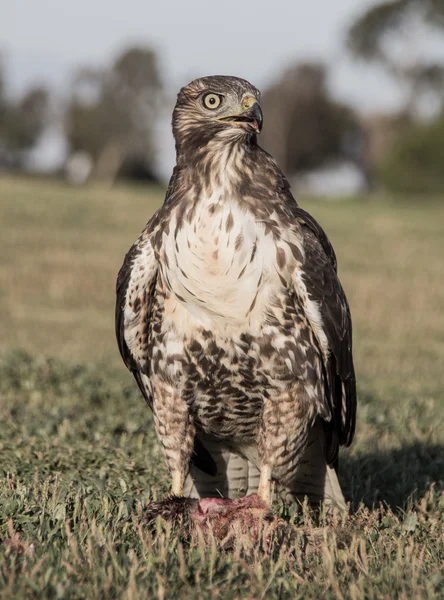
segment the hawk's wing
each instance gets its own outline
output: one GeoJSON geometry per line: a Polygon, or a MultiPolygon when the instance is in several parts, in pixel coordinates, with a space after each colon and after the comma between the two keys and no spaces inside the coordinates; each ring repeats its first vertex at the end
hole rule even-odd
{"type": "Polygon", "coordinates": [[[324,379],[328,384],[325,400],[331,415],[331,422],[326,425],[328,463],[336,461],[339,445],[350,445],[354,435],[356,419],[356,385],[352,353],[352,325],[348,302],[338,277],[335,253],[325,233],[320,226],[308,213],[297,207],[294,214],[300,226],[305,257],[301,269],[301,280],[295,284],[296,292],[301,303],[304,307],[306,316],[318,343],[323,360],[324,379]]]}
{"type": "MultiPolygon", "coordinates": [[[[149,326],[159,267],[151,241],[154,230],[158,230],[164,215],[162,208],[152,217],[136,241],[127,253],[122,266],[118,274],[116,285],[116,301],[115,324],[117,341],[120,353],[125,364],[132,372],[148,404],[152,408],[152,402],[149,378],[149,361],[147,340],[142,337],[146,334],[149,326]],[[142,373],[147,377],[142,379],[142,373]]],[[[176,167],[171,177],[167,191],[164,206],[171,200],[176,173],[176,167]]]]}
{"type": "MultiPolygon", "coordinates": [[[[158,274],[158,263],[151,242],[151,234],[154,226],[158,221],[158,214],[149,223],[136,242],[127,253],[117,278],[116,289],[116,302],[115,323],[117,340],[120,353],[125,364],[132,373],[148,405],[152,408],[152,393],[150,379],[150,347],[148,337],[156,291],[156,285],[158,274]]],[[[192,458],[192,462],[208,475],[214,475],[217,470],[216,463],[196,435],[192,458]]]]}
{"type": "Polygon", "coordinates": [[[149,325],[153,300],[155,292],[158,267],[147,229],[145,230],[127,253],[117,278],[116,289],[116,312],[115,316],[116,334],[119,350],[125,364],[133,374],[148,404],[152,406],[151,392],[149,382],[149,365],[146,336],[149,325]],[[147,376],[146,383],[142,378],[142,374],[147,376]]]}

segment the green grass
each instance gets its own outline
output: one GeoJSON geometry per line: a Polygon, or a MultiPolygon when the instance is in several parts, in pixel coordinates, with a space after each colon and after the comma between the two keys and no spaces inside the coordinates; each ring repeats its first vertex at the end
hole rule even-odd
{"type": "MultiPolygon", "coordinates": [[[[0,580],[0,598],[40,598],[341,598],[444,597],[444,369],[444,235],[444,202],[419,200],[415,203],[380,198],[373,201],[301,202],[323,225],[337,250],[341,278],[350,300],[354,322],[359,401],[357,438],[352,448],[342,453],[341,482],[355,513],[343,523],[324,526],[324,539],[306,547],[300,543],[267,556],[251,540],[242,539],[234,552],[223,552],[198,540],[189,543],[172,530],[150,532],[142,520],[145,504],[168,491],[168,477],[156,442],[150,414],[119,358],[113,332],[114,282],[124,254],[162,198],[161,190],[141,188],[67,188],[63,184],[0,179],[0,334],[0,580]]],[[[307,513],[294,519],[302,532],[310,532],[313,525],[307,513]]]]}

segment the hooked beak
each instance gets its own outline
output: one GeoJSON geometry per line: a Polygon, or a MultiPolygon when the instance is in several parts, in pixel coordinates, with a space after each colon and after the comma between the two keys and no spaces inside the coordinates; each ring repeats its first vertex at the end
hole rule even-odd
{"type": "Polygon", "coordinates": [[[239,114],[218,118],[217,120],[221,122],[229,123],[247,130],[254,133],[260,133],[262,129],[263,119],[263,114],[260,105],[257,100],[250,97],[244,100],[243,107],[244,105],[244,111],[239,114]]]}

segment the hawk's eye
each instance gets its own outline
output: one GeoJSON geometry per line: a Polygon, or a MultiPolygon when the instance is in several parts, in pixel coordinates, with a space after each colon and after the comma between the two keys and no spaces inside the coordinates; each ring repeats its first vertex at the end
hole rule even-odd
{"type": "Polygon", "coordinates": [[[203,98],[203,103],[206,108],[211,109],[215,109],[219,107],[222,101],[222,97],[214,93],[207,93],[203,98]]]}

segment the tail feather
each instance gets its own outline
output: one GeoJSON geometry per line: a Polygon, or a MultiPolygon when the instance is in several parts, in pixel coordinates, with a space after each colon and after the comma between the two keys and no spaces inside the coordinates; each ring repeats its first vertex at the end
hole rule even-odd
{"type": "MultiPolygon", "coordinates": [[[[250,447],[245,449],[241,454],[223,446],[220,440],[207,434],[199,433],[199,437],[202,443],[211,454],[217,466],[217,474],[213,476],[207,474],[198,469],[195,465],[190,465],[190,471],[185,484],[184,494],[190,497],[199,498],[219,496],[233,498],[257,492],[259,480],[259,459],[256,450],[250,447]]],[[[293,480],[290,486],[276,485],[275,494],[286,502],[303,501],[306,496],[310,504],[316,505],[322,502],[342,509],[346,506],[335,468],[327,464],[324,453],[324,433],[322,423],[318,418],[310,433],[306,450],[293,480]]]]}
{"type": "Polygon", "coordinates": [[[217,466],[217,472],[215,476],[208,475],[199,469],[193,464],[190,465],[190,470],[185,483],[184,492],[186,496],[196,498],[215,497],[219,496],[233,498],[238,498],[250,493],[250,477],[253,477],[257,473],[257,479],[259,475],[257,470],[242,456],[223,446],[217,438],[203,433],[199,433],[199,437],[202,443],[212,456],[217,466]],[[252,470],[250,474],[250,466],[252,470]]]}

